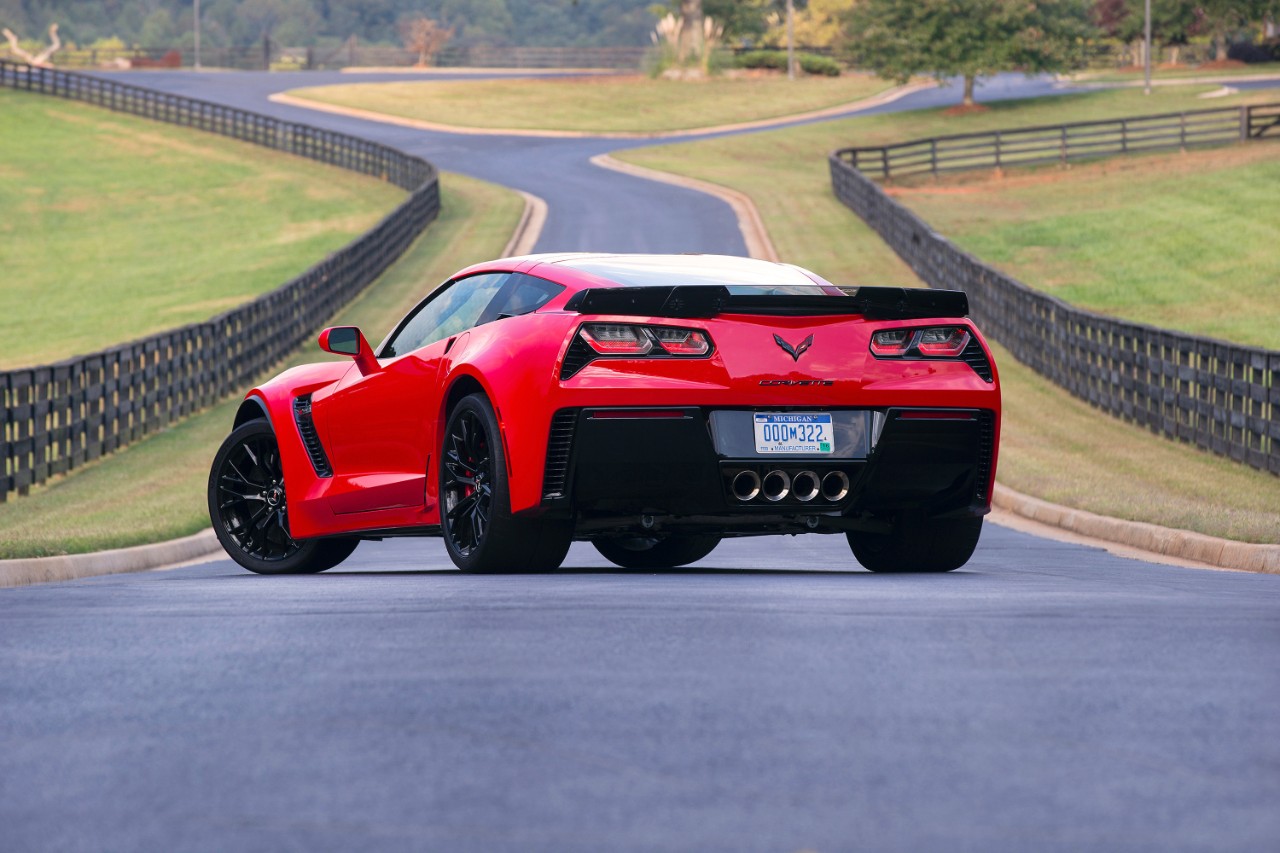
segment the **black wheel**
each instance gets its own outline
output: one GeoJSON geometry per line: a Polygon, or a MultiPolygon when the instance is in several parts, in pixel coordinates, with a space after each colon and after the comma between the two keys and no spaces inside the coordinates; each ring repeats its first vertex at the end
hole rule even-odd
{"type": "Polygon", "coordinates": [[[963,566],[973,554],[981,533],[983,518],[923,521],[898,520],[890,533],[847,532],[846,536],[853,554],[859,563],[870,571],[886,573],[931,572],[948,572],[963,566]]]}
{"type": "Polygon", "coordinates": [[[601,538],[593,540],[593,544],[604,557],[620,567],[634,569],[646,569],[676,567],[689,564],[705,558],[722,541],[719,535],[672,535],[661,538],[639,537],[623,537],[601,538]]]}
{"type": "Polygon", "coordinates": [[[563,562],[572,540],[572,522],[519,518],[511,514],[506,460],[496,417],[488,400],[481,393],[462,398],[450,414],[444,433],[440,458],[441,525],[446,547],[454,564],[464,571],[482,573],[552,571],[563,562]]]}
{"type": "Polygon", "coordinates": [[[237,563],[253,572],[264,574],[294,574],[319,572],[336,566],[353,552],[360,540],[351,537],[297,540],[289,534],[284,479],[278,445],[269,423],[264,420],[254,420],[235,429],[222,444],[215,456],[208,483],[208,506],[213,527],[222,546],[237,563]]]}

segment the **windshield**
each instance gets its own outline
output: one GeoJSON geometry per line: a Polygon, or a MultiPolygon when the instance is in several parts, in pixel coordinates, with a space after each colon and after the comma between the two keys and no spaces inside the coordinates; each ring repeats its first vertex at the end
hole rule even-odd
{"type": "Polygon", "coordinates": [[[723,256],[673,255],[669,256],[646,256],[635,258],[624,256],[589,257],[563,262],[568,266],[628,287],[690,285],[711,285],[726,286],[733,295],[839,295],[832,285],[820,277],[794,266],[743,258],[723,256]]]}

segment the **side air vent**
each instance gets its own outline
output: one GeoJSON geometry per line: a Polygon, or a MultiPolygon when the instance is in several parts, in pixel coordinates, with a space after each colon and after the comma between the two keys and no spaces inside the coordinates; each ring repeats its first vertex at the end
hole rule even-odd
{"type": "Polygon", "coordinates": [[[579,335],[575,335],[574,339],[566,353],[560,373],[560,379],[565,380],[573,376],[595,357],[596,355],[579,335]]]}
{"type": "Polygon", "coordinates": [[[569,462],[579,409],[562,409],[554,415],[550,430],[545,467],[543,497],[544,501],[560,499],[565,496],[569,462]]]}
{"type": "Polygon", "coordinates": [[[993,373],[990,362],[981,345],[976,338],[971,336],[967,345],[960,356],[975,372],[980,378],[989,383],[993,382],[993,373]]]}
{"type": "Polygon", "coordinates": [[[988,504],[992,497],[988,492],[995,441],[994,412],[982,409],[979,413],[979,441],[975,493],[975,503],[988,504]]]}
{"type": "Polygon", "coordinates": [[[314,470],[319,477],[328,478],[333,476],[333,471],[322,444],[315,428],[311,411],[311,395],[305,395],[295,398],[293,407],[294,416],[296,424],[314,470]]]}

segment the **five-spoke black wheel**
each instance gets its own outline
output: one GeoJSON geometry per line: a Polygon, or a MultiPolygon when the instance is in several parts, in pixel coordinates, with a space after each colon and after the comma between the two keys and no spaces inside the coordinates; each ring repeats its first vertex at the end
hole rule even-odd
{"type": "Polygon", "coordinates": [[[289,533],[284,475],[278,444],[269,422],[255,419],[235,429],[222,444],[215,457],[208,482],[208,505],[213,528],[224,549],[237,563],[253,572],[268,574],[314,573],[332,568],[352,553],[360,540],[353,538],[339,538],[296,540],[289,533]]]}
{"type": "Polygon", "coordinates": [[[888,533],[850,532],[846,534],[851,549],[858,562],[870,571],[882,573],[901,573],[948,572],[963,566],[972,556],[980,536],[983,518],[973,518],[924,520],[898,519],[888,533]]]}
{"type": "Polygon", "coordinates": [[[564,559],[572,540],[572,521],[516,517],[511,513],[507,466],[497,420],[489,401],[481,394],[473,394],[460,400],[450,413],[442,439],[439,469],[442,532],[450,558],[461,570],[473,572],[530,572],[554,570],[564,559]]]}
{"type": "Polygon", "coordinates": [[[652,538],[642,536],[599,538],[593,540],[593,544],[604,557],[618,566],[633,569],[647,569],[677,567],[698,561],[710,554],[722,539],[717,535],[704,535],[686,534],[652,538]]]}

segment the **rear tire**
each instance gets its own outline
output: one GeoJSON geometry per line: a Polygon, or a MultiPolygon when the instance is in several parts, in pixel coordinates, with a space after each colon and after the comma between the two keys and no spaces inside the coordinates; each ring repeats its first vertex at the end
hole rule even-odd
{"type": "Polygon", "coordinates": [[[592,543],[605,558],[621,567],[631,569],[650,569],[679,567],[703,559],[717,547],[721,540],[721,536],[713,535],[672,535],[661,539],[644,537],[619,537],[594,539],[592,543]]]}
{"type": "Polygon", "coordinates": [[[971,558],[980,536],[983,518],[966,518],[923,521],[898,520],[890,533],[872,533],[852,531],[845,534],[856,560],[869,571],[881,573],[935,573],[951,571],[961,567],[971,558]]]}
{"type": "Polygon", "coordinates": [[[476,573],[509,573],[554,571],[563,561],[572,542],[573,522],[521,518],[511,515],[506,461],[496,416],[485,395],[476,393],[461,399],[449,415],[439,455],[441,525],[448,554],[459,570],[476,573]]]}
{"type": "Polygon", "coordinates": [[[237,427],[224,441],[215,456],[208,483],[207,498],[211,520],[216,536],[230,557],[242,567],[259,574],[300,574],[321,572],[338,565],[355,550],[360,540],[350,537],[296,540],[289,532],[284,478],[278,445],[270,424],[265,420],[257,419],[237,427]]]}

